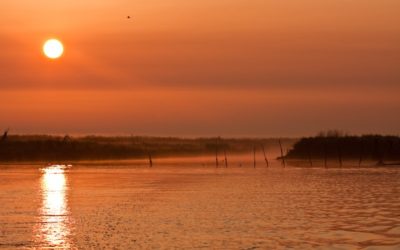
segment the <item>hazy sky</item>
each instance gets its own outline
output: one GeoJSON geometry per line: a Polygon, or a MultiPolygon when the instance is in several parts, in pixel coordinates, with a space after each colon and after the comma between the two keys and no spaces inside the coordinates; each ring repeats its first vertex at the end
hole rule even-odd
{"type": "Polygon", "coordinates": [[[294,136],[314,134],[321,130],[340,129],[353,133],[400,133],[400,0],[394,0],[197,0],[89,0],[81,1],[59,0],[0,0],[0,128],[11,127],[13,133],[131,134],[193,136],[294,136]],[[52,61],[43,56],[41,48],[45,40],[57,36],[65,45],[65,54],[60,60],[52,61]]]}

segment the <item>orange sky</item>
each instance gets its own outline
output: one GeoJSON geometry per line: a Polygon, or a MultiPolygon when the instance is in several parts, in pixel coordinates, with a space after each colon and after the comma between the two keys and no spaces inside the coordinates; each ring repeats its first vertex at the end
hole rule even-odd
{"type": "Polygon", "coordinates": [[[221,0],[217,1],[159,0],[70,1],[30,0],[1,0],[0,5],[0,127],[11,127],[15,133],[92,133],[197,136],[293,136],[313,134],[321,130],[335,128],[355,133],[384,133],[399,134],[400,118],[397,113],[400,108],[400,98],[396,95],[400,89],[400,0],[326,0],[322,1],[308,0],[285,1],[279,0],[221,0]],[[41,50],[42,43],[49,37],[58,37],[65,44],[65,55],[60,59],[52,62],[44,57],[41,50]],[[127,15],[134,17],[128,21],[127,15]]]}

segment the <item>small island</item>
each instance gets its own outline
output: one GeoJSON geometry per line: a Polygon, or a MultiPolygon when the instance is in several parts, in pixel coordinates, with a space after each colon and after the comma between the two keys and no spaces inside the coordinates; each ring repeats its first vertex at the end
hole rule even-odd
{"type": "Polygon", "coordinates": [[[348,135],[335,131],[331,131],[329,132],[321,133],[313,137],[305,137],[296,142],[293,147],[284,157],[288,160],[301,160],[308,161],[311,166],[314,161],[325,161],[325,165],[328,160],[336,159],[341,166],[345,160],[356,161],[360,165],[366,161],[372,161],[377,163],[377,165],[399,165],[400,159],[400,136],[372,135],[364,135],[360,136],[352,135],[348,135]]]}

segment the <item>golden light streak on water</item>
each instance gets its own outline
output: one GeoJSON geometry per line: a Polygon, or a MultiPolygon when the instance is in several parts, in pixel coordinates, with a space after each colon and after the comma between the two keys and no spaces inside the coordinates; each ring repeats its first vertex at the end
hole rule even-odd
{"type": "Polygon", "coordinates": [[[54,248],[69,249],[71,246],[69,239],[71,229],[70,228],[69,210],[68,206],[67,191],[67,178],[65,172],[66,166],[60,165],[54,165],[49,167],[42,169],[43,173],[41,180],[42,197],[41,218],[40,228],[38,232],[41,243],[50,247],[54,248]]]}

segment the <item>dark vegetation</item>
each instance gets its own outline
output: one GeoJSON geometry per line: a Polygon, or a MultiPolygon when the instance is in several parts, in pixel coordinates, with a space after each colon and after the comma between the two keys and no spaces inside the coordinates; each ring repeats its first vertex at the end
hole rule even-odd
{"type": "MultiPolygon", "coordinates": [[[[106,160],[139,159],[147,158],[151,161],[152,157],[182,156],[211,155],[216,153],[216,151],[234,153],[239,153],[252,152],[254,145],[260,148],[264,146],[268,149],[277,143],[277,139],[236,139],[214,138],[198,138],[194,139],[165,137],[141,137],[137,136],[125,137],[113,137],[91,136],[82,137],[58,136],[36,135],[9,135],[5,132],[3,136],[0,140],[0,162],[19,162],[42,161],[46,162],[67,160],[71,161],[80,160],[106,160]]],[[[286,139],[285,144],[292,144],[294,139],[286,139]]]]}
{"type": "Polygon", "coordinates": [[[400,137],[396,136],[369,135],[357,136],[345,135],[337,132],[330,132],[320,134],[314,137],[303,138],[297,142],[284,158],[291,159],[303,159],[309,161],[312,166],[312,160],[324,160],[335,158],[342,165],[343,160],[357,160],[360,164],[364,161],[371,160],[383,164],[394,161],[399,162],[400,160],[400,137]]]}

